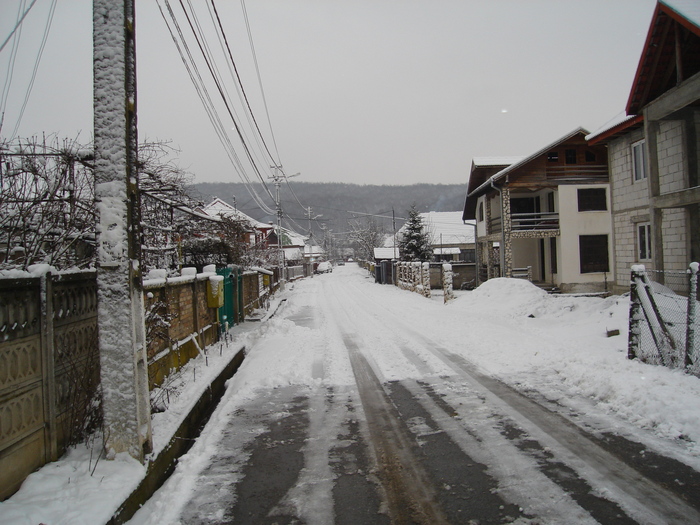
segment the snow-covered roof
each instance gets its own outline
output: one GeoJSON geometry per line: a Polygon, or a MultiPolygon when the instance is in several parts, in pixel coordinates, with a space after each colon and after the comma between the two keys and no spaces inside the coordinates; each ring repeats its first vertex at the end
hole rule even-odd
{"type": "Polygon", "coordinates": [[[639,118],[635,115],[627,115],[625,111],[622,111],[599,128],[585,137],[587,141],[593,140],[617,127],[624,127],[624,125],[637,118],[639,118]]]}
{"type": "Polygon", "coordinates": [[[474,244],[474,221],[468,221],[465,223],[462,219],[462,211],[458,212],[429,212],[420,214],[423,223],[431,237],[430,241],[433,246],[439,246],[469,244],[474,244]]]}
{"type": "Polygon", "coordinates": [[[303,254],[301,249],[295,247],[293,248],[283,248],[285,260],[292,261],[303,260],[303,254]]]}
{"type": "Polygon", "coordinates": [[[313,244],[314,245],[305,244],[303,250],[304,248],[304,252],[305,256],[316,256],[323,255],[325,252],[323,248],[317,245],[313,244]]]}
{"type": "Polygon", "coordinates": [[[374,259],[399,259],[399,252],[398,248],[394,248],[390,247],[389,248],[381,247],[375,247],[374,250],[374,259]]]}
{"type": "Polygon", "coordinates": [[[301,248],[305,245],[306,241],[306,237],[291,230],[287,228],[282,228],[283,235],[287,236],[289,240],[289,246],[297,246],[301,248]]]}
{"type": "Polygon", "coordinates": [[[659,0],[659,4],[663,4],[683,18],[700,28],[700,3],[696,0],[659,0]]]}
{"type": "Polygon", "coordinates": [[[460,254],[460,249],[456,247],[447,247],[439,248],[439,247],[433,249],[433,253],[437,255],[449,255],[460,254]]]}
{"type": "Polygon", "coordinates": [[[271,225],[260,222],[247,215],[221,199],[216,197],[208,204],[200,208],[200,211],[212,217],[229,217],[235,220],[246,222],[255,228],[262,229],[268,229],[272,227],[271,225]]]}
{"type": "Polygon", "coordinates": [[[581,127],[580,127],[563,136],[551,143],[532,154],[513,164],[503,169],[488,179],[482,184],[471,192],[470,195],[478,193],[486,187],[490,186],[491,182],[498,180],[520,167],[528,163],[551,150],[553,148],[579,134],[589,135],[589,131],[581,127]]]}
{"type": "Polygon", "coordinates": [[[475,157],[471,160],[474,167],[502,166],[507,166],[512,164],[518,162],[523,159],[523,156],[491,156],[487,157],[475,157]]]}

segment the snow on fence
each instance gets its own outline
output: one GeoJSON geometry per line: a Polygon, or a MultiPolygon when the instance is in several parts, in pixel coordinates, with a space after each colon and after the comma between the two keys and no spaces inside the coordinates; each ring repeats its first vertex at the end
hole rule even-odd
{"type": "Polygon", "coordinates": [[[397,285],[401,288],[416,292],[427,297],[431,297],[430,276],[430,264],[427,262],[396,262],[397,270],[397,285]]]}
{"type": "Polygon", "coordinates": [[[691,263],[687,272],[671,271],[664,272],[647,270],[643,265],[632,266],[629,324],[628,358],[640,360],[647,363],[661,365],[674,368],[682,368],[695,375],[700,376],[700,345],[696,336],[699,321],[697,313],[698,263],[691,263]],[[683,292],[688,295],[681,295],[676,292],[683,292]]]}

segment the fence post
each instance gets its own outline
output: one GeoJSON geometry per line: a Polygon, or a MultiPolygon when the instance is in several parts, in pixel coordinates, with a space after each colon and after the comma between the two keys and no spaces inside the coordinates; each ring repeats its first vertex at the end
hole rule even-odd
{"type": "Polygon", "coordinates": [[[688,306],[687,309],[687,325],[686,342],[684,360],[684,366],[686,369],[695,364],[693,361],[695,346],[695,332],[694,328],[697,312],[697,289],[699,264],[693,261],[689,266],[688,272],[689,276],[688,306]]]}
{"type": "Polygon", "coordinates": [[[448,263],[442,264],[442,282],[444,294],[444,303],[446,303],[450,300],[454,298],[453,287],[453,278],[452,265],[448,263]]]}
{"type": "Polygon", "coordinates": [[[630,291],[629,335],[628,336],[628,359],[636,359],[641,337],[641,322],[642,318],[641,309],[641,303],[637,289],[637,278],[641,279],[642,274],[646,271],[644,265],[634,265],[631,270],[630,291]]]}
{"type": "Polygon", "coordinates": [[[421,283],[423,287],[423,295],[426,297],[431,297],[430,269],[430,263],[428,262],[421,263],[421,283]]]}
{"type": "Polygon", "coordinates": [[[41,318],[43,322],[41,335],[43,386],[43,399],[45,414],[46,429],[45,434],[46,453],[45,461],[49,462],[58,460],[58,444],[56,422],[56,396],[54,348],[55,348],[54,329],[53,294],[53,284],[51,271],[42,275],[40,283],[41,290],[40,297],[41,318]]]}

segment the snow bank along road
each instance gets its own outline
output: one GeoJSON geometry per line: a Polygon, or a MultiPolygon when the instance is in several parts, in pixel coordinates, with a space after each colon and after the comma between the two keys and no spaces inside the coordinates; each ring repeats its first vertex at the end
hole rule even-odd
{"type": "MultiPolygon", "coordinates": [[[[578,343],[551,337],[541,324],[529,329],[498,315],[467,315],[459,305],[479,298],[478,290],[461,296],[452,307],[392,287],[376,285],[358,267],[349,266],[291,285],[285,306],[265,327],[198,442],[179,464],[175,474],[133,519],[132,523],[303,523],[316,524],[433,523],[700,523],[700,479],[693,459],[679,443],[660,439],[625,420],[606,414],[585,396],[568,404],[555,394],[556,381],[519,364],[520,354],[555,351],[578,343]],[[495,372],[513,384],[541,385],[525,395],[493,376],[495,372]],[[487,366],[507,356],[512,365],[487,366]]],[[[523,296],[508,288],[500,300],[516,302],[523,296]]],[[[596,298],[599,309],[612,306],[596,298]]]]}

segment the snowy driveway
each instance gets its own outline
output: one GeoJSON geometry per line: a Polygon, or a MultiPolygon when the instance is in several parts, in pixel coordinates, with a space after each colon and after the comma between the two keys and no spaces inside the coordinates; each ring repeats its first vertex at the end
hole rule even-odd
{"type": "MultiPolygon", "coordinates": [[[[626,305],[614,300],[561,300],[555,305],[524,283],[503,283],[465,294],[449,305],[388,286],[375,285],[360,268],[352,265],[291,285],[285,305],[265,326],[200,439],[180,462],[174,475],[134,518],[133,523],[307,523],[311,524],[434,523],[699,523],[698,494],[697,456],[689,442],[695,427],[686,421],[684,442],[644,429],[615,405],[630,386],[607,385],[606,406],[584,393],[613,367],[620,384],[639,374],[638,364],[623,360],[624,341],[600,337],[601,323],[622,323],[626,305]],[[578,320],[562,319],[559,310],[579,310],[578,320]],[[568,369],[552,358],[570,361],[568,369]],[[527,397],[505,383],[529,392],[527,397]]],[[[697,393],[697,378],[678,377],[683,387],[697,393]]],[[[644,368],[645,373],[662,380],[673,372],[644,368]]],[[[667,426],[683,424],[669,418],[667,426]]]]}

